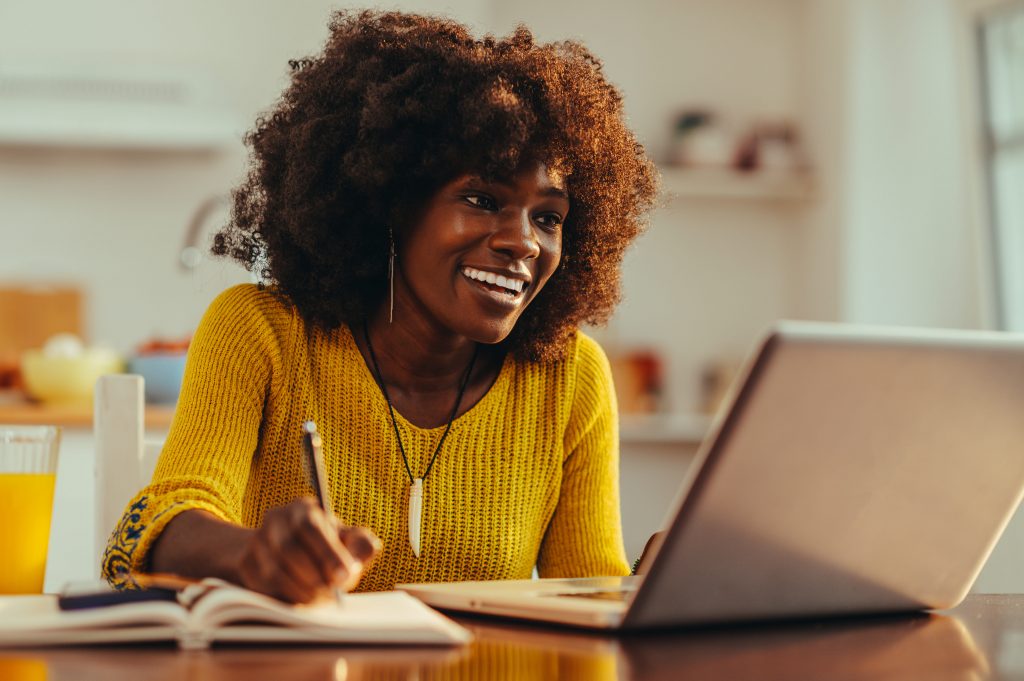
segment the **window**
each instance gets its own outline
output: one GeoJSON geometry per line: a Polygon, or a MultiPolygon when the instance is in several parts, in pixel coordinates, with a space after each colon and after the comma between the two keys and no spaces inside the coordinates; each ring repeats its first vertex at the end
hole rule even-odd
{"type": "Polygon", "coordinates": [[[987,18],[981,23],[981,64],[985,89],[985,120],[987,136],[986,155],[989,184],[990,213],[992,221],[999,319],[1002,329],[1024,332],[1024,1],[1008,4],[1006,9],[987,18]]]}

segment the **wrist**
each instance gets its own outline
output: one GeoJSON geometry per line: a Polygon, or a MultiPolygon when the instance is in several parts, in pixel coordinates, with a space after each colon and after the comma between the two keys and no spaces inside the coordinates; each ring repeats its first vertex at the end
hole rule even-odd
{"type": "Polygon", "coordinates": [[[150,568],[152,572],[169,573],[192,579],[214,577],[240,584],[240,566],[242,557],[253,530],[223,521],[207,511],[194,509],[182,513],[169,522],[156,540],[150,552],[150,568]]]}

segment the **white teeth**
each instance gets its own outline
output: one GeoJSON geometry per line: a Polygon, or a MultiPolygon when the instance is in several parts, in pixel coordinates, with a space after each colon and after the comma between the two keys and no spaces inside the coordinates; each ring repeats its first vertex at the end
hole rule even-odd
{"type": "Polygon", "coordinates": [[[524,288],[526,283],[524,281],[489,272],[485,272],[468,267],[464,267],[462,273],[469,278],[501,287],[515,293],[520,293],[524,288]]]}

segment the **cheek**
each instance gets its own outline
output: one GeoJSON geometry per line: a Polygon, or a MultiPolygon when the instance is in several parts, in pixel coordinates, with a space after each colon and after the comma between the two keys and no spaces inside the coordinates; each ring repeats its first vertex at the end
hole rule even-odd
{"type": "Polygon", "coordinates": [[[536,293],[540,291],[557,269],[561,261],[561,238],[552,239],[551,243],[545,246],[544,253],[540,259],[539,266],[536,275],[541,283],[541,286],[536,289],[536,293]]]}
{"type": "Polygon", "coordinates": [[[561,261],[562,255],[562,240],[561,233],[552,236],[550,244],[545,248],[547,276],[550,277],[558,267],[561,261]]]}

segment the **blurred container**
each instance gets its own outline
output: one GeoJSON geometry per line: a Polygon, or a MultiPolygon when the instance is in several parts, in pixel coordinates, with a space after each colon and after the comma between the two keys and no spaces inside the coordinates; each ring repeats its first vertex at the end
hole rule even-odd
{"type": "Polygon", "coordinates": [[[183,353],[155,353],[134,357],[129,362],[128,369],[129,373],[141,375],[144,380],[145,399],[147,403],[174,404],[177,400],[181,387],[187,355],[183,353]]]}
{"type": "Polygon", "coordinates": [[[724,359],[709,363],[702,372],[701,398],[701,412],[710,415],[715,415],[721,408],[742,366],[742,361],[724,359]]]}
{"type": "Polygon", "coordinates": [[[795,125],[787,121],[763,122],[754,125],[738,144],[732,164],[737,170],[748,171],[770,171],[793,172],[805,168],[807,164],[799,145],[799,137],[795,125]]]}
{"type": "Polygon", "coordinates": [[[26,390],[31,397],[42,402],[61,404],[89,404],[92,400],[95,382],[101,375],[121,372],[124,363],[116,353],[102,348],[90,348],[75,356],[46,355],[42,350],[29,350],[22,355],[21,371],[26,390]]]}
{"type": "Polygon", "coordinates": [[[734,137],[717,119],[712,112],[701,110],[689,110],[681,113],[677,118],[673,131],[669,159],[672,165],[691,167],[724,167],[730,164],[736,141],[734,137]]]}
{"type": "Polygon", "coordinates": [[[657,351],[649,349],[631,349],[623,351],[609,353],[609,357],[616,391],[619,412],[623,414],[647,414],[659,412],[662,406],[663,364],[661,356],[657,351]]]}

